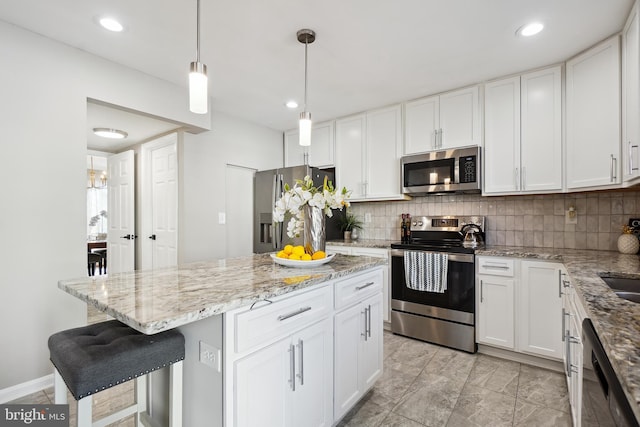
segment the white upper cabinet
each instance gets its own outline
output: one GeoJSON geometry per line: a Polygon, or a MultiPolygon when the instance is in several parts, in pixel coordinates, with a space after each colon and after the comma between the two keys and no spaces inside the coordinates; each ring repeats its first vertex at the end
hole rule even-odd
{"type": "Polygon", "coordinates": [[[640,84],[640,19],[638,11],[638,4],[636,3],[631,12],[622,33],[622,160],[622,169],[623,179],[626,184],[636,184],[640,175],[640,84]]]}
{"type": "Polygon", "coordinates": [[[400,166],[402,131],[401,106],[397,105],[342,119],[336,121],[336,180],[339,187],[345,187],[352,192],[351,200],[385,200],[402,199],[400,177],[400,166]]]}
{"type": "Polygon", "coordinates": [[[485,84],[485,117],[484,172],[484,178],[483,193],[488,194],[500,194],[515,193],[519,191],[520,145],[520,76],[492,82],[485,84]]]}
{"type": "Polygon", "coordinates": [[[458,90],[405,103],[405,129],[404,148],[403,152],[405,155],[437,150],[481,144],[480,112],[478,86],[458,90]]]}
{"type": "Polygon", "coordinates": [[[489,83],[485,86],[485,144],[484,151],[485,171],[484,194],[505,194],[540,193],[562,190],[562,148],[561,71],[560,67],[554,67],[518,76],[489,83]]]}
{"type": "Polygon", "coordinates": [[[619,37],[615,36],[566,62],[566,172],[567,186],[568,190],[603,187],[617,187],[621,180],[620,137],[620,48],[619,37]]]}
{"type": "Polygon", "coordinates": [[[307,164],[314,167],[326,168],[335,166],[335,159],[334,152],[335,148],[334,139],[334,121],[313,124],[311,135],[311,143],[310,147],[303,147],[299,145],[299,131],[296,129],[285,132],[285,167],[302,165],[307,164]]]}

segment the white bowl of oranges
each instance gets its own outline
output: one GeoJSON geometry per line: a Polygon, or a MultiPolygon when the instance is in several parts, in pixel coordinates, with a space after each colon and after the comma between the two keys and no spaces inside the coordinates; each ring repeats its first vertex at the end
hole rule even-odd
{"type": "Polygon", "coordinates": [[[282,250],[276,253],[272,253],[271,257],[275,263],[288,267],[305,268],[310,268],[325,264],[331,261],[336,254],[327,254],[323,251],[317,251],[311,254],[305,252],[305,250],[303,246],[286,245],[282,250]]]}

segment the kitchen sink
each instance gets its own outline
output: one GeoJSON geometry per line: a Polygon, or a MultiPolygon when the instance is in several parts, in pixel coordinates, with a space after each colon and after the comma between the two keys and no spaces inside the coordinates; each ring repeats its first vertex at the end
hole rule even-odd
{"type": "Polygon", "coordinates": [[[640,278],[629,278],[615,277],[601,276],[602,279],[619,297],[633,302],[640,303],[640,278]]]}

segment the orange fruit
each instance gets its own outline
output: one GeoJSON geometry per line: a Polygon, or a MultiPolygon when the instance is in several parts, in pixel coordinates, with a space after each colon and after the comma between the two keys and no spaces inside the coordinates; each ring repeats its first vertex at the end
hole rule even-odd
{"type": "Polygon", "coordinates": [[[288,255],[292,253],[293,249],[293,246],[289,244],[283,248],[283,252],[288,255]]]}
{"type": "Polygon", "coordinates": [[[298,246],[293,247],[292,252],[294,254],[298,254],[296,255],[302,256],[305,252],[304,247],[300,245],[298,246]]]}
{"type": "Polygon", "coordinates": [[[326,255],[324,251],[316,251],[312,256],[311,258],[314,260],[317,260],[322,259],[326,257],[326,255]]]}
{"type": "Polygon", "coordinates": [[[306,253],[301,256],[301,260],[306,261],[308,261],[312,260],[312,256],[306,253]]]}
{"type": "Polygon", "coordinates": [[[299,260],[301,259],[301,255],[294,253],[293,253],[288,256],[288,258],[291,260],[299,260]]]}

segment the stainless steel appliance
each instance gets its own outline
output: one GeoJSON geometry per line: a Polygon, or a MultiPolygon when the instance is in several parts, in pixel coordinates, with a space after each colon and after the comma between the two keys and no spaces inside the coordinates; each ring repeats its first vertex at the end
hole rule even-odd
{"type": "MultiPolygon", "coordinates": [[[[262,253],[275,251],[284,247],[287,243],[302,244],[303,238],[290,239],[286,233],[288,215],[283,223],[274,223],[272,216],[275,202],[281,197],[285,183],[292,187],[297,180],[301,180],[308,175],[312,177],[315,186],[322,186],[325,176],[336,185],[334,178],[334,172],[331,168],[326,170],[307,166],[290,167],[256,172],[254,180],[254,241],[253,248],[255,253],[262,253]]],[[[342,238],[338,222],[339,215],[344,215],[344,211],[334,210],[332,218],[326,218],[326,240],[342,238]]]]}
{"type": "Polygon", "coordinates": [[[410,228],[411,236],[409,243],[392,243],[391,248],[391,328],[394,333],[473,353],[477,350],[475,338],[475,248],[464,246],[462,230],[467,224],[475,224],[482,234],[485,228],[485,218],[481,216],[465,217],[441,216],[432,217],[422,216],[413,218],[410,228]],[[405,254],[409,251],[443,253],[447,255],[447,284],[445,292],[431,292],[412,289],[407,285],[405,271],[405,254]]]}
{"type": "Polygon", "coordinates": [[[480,147],[476,146],[438,151],[402,157],[401,164],[403,192],[407,194],[418,195],[453,192],[476,193],[481,191],[481,168],[480,147]]]}
{"type": "Polygon", "coordinates": [[[583,366],[581,426],[600,426],[637,427],[639,423],[635,416],[627,398],[599,339],[590,319],[585,319],[582,324],[583,346],[583,366]]]}

